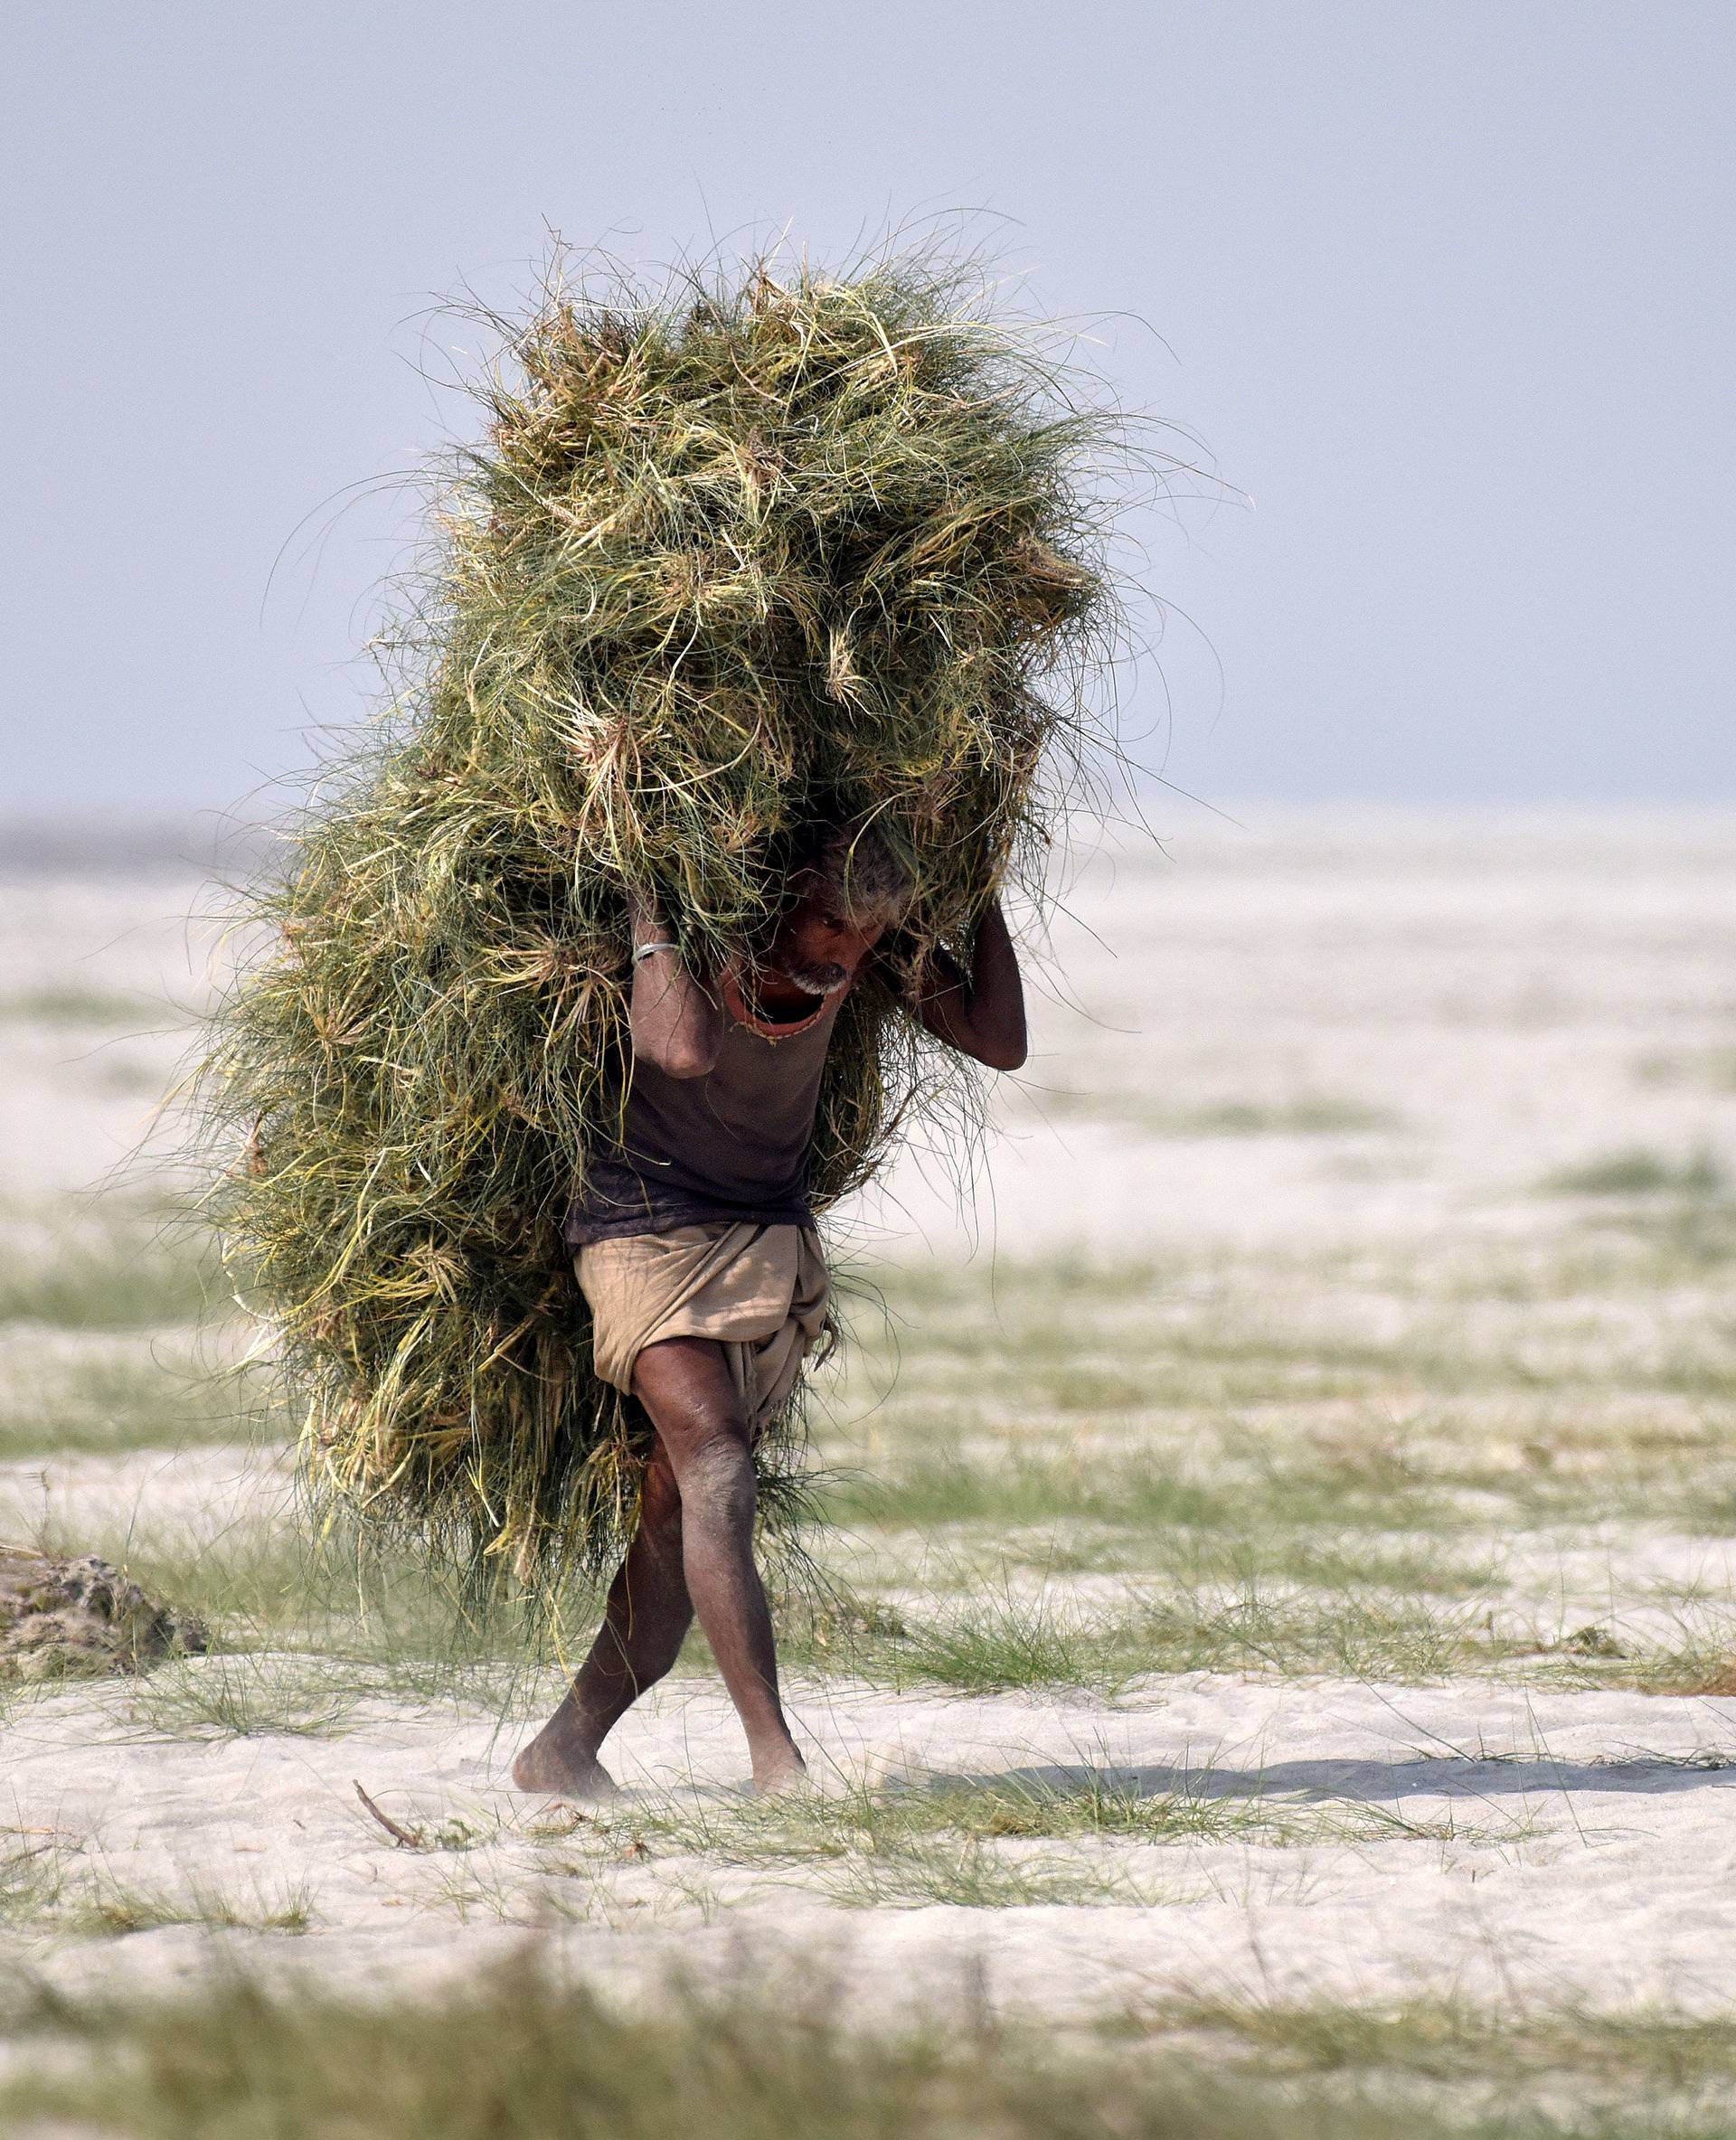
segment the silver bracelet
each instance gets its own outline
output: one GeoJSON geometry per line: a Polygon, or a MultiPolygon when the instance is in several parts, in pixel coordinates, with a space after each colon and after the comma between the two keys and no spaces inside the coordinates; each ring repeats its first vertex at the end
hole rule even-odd
{"type": "Polygon", "coordinates": [[[658,952],[679,952],[679,945],[671,941],[653,941],[636,947],[632,954],[632,964],[636,966],[647,957],[658,952]]]}

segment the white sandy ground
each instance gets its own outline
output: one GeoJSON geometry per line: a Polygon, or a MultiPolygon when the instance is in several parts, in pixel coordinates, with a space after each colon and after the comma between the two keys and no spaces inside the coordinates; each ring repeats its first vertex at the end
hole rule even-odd
{"type": "MultiPolygon", "coordinates": [[[[1429,1832],[1345,1843],[1099,1846],[1150,1902],[1029,1908],[839,1908],[791,1869],[734,1873],[684,1852],[637,1854],[629,1790],[600,1848],[533,1834],[544,1811],[502,1789],[501,1765],[516,1734],[481,1716],[362,1706],[344,1737],[194,1743],[151,1739],[123,1689],[52,1697],[6,1732],[6,1820],[80,1853],[78,1871],[128,1892],[223,1894],[245,1914],[304,1900],[316,1928],[304,1938],[229,1933],[259,1959],[363,1986],[461,1970],[538,1930],[585,1977],[627,1994],[676,1963],[715,1988],[789,1971],[848,1978],[852,2011],[887,2019],[965,1995],[1036,2015],[1131,2009],[1180,1994],[1387,2002],[1424,1994],[1514,2003],[1660,2004],[1701,2013],[1727,2009],[1736,1977],[1736,1702],[1524,1693],[1474,1683],[1426,1690],[1185,1677],[1111,1707],[1089,1701],[902,1695],[847,1686],[795,1688],[798,1723],[821,1771],[838,1780],[929,1775],[1060,1782],[1090,1767],[1152,1792],[1196,1791],[1288,1808],[1377,1808],[1429,1832]],[[371,1822],[354,1795],[356,1779],[396,1821],[417,1826],[458,1820],[501,1838],[469,1850],[405,1852],[371,1822]]],[[[619,1734],[622,1779],[654,1793],[741,1789],[745,1767],[726,1703],[689,1685],[655,1699],[619,1734]]],[[[183,1926],[33,1954],[33,1967],[66,1985],[155,1981],[205,1959],[209,1935],[183,1926]]]]}
{"type": "MultiPolygon", "coordinates": [[[[599,1837],[505,1791],[503,1770],[524,1728],[482,1711],[361,1701],[332,1737],[153,1738],[138,1689],[117,1683],[30,1699],[0,1717],[0,1822],[80,1882],[228,1899],[244,1912],[306,1904],[306,1936],[171,1928],[110,1940],[11,1936],[4,1954],[62,1983],[162,1981],[221,1948],[376,1988],[465,1967],[535,1933],[589,1978],[630,1997],[675,1962],[712,1984],[848,1972],[854,2011],[883,2014],[964,1998],[1039,2013],[1104,2012],[1184,1993],[1392,2002],[1418,1993],[1728,2012],[1736,1995],[1736,1701],[1530,1691],[1470,1680],[1426,1688],[1190,1676],[1143,1683],[1124,1699],[946,1696],[797,1681],[792,1703],[821,1777],[834,1781],[1112,1768],[1150,1792],[1199,1790],[1351,1820],[1359,1839],[1018,1848],[1119,1869],[1145,1901],[1001,1909],[843,1907],[816,1874],[632,1845],[639,1792],[738,1793],[746,1763],[728,1707],[701,1682],[676,1682],[622,1727],[614,1760],[631,1790],[599,1837]],[[356,1778],[399,1821],[467,1824],[470,1848],[399,1851],[356,1803],[356,1778]],[[1376,1833],[1357,1809],[1383,1809],[1426,1833],[1376,1833]]],[[[1009,1094],[979,1236],[1005,1251],[1414,1247],[1420,1256],[1552,1236],[1563,1211],[1535,1187],[1550,1171],[1623,1147],[1736,1152],[1736,1079],[1719,1067],[1736,1042],[1736,820],[1294,823],[1260,838],[1197,832],[1173,843],[1174,863],[1128,857],[1087,870],[1057,943],[1078,1005],[1046,1004],[1024,1090],[1009,1094]],[[1335,1135],[1194,1135],[1212,1108],[1299,1101],[1364,1112],[1335,1135]]],[[[64,987],[137,993],[145,1011],[128,1039],[19,1018],[0,1025],[0,1212],[14,1240],[38,1239],[135,1139],[182,1038],[153,1006],[196,999],[203,981],[178,920],[198,888],[159,877],[33,874],[0,887],[0,999],[64,987]]],[[[0,1475],[0,1529],[227,1531],[282,1489],[241,1452],[218,1449],[7,1466],[0,1475]]],[[[1587,1619],[1640,1626],[1689,1591],[1729,1598],[1731,1541],[1615,1524],[1573,1540],[1491,1538],[1511,1610],[1552,1637],[1587,1619]]],[[[971,1243],[936,1168],[914,1157],[862,1229],[867,1242],[962,1254],[971,1243]]],[[[37,1359],[51,1341],[26,1329],[4,1341],[37,1359]]]]}

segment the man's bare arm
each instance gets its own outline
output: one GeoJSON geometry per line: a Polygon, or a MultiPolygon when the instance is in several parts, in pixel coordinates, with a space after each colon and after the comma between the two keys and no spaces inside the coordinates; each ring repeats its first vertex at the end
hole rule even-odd
{"type": "Polygon", "coordinates": [[[942,948],[933,951],[919,975],[913,1006],[924,1025],[950,1045],[996,1070],[1016,1070],[1027,1058],[1027,1036],[1023,985],[1014,946],[998,900],[985,911],[976,932],[969,973],[942,948]]]}
{"type": "Polygon", "coordinates": [[[715,1067],[724,1030],[721,1006],[704,985],[685,967],[668,925],[652,902],[637,898],[629,902],[635,957],[629,1003],[629,1025],[636,1057],[652,1061],[674,1078],[686,1079],[703,1076],[715,1067]],[[637,957],[643,947],[660,947],[637,957]]]}

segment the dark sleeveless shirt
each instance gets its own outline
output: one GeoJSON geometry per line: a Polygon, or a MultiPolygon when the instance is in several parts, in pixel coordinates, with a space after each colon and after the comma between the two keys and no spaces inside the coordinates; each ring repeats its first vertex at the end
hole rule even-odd
{"type": "Polygon", "coordinates": [[[807,1197],[808,1163],[824,1064],[844,991],[811,1023],[778,1038],[763,1035],[727,1016],[718,1059],[711,1071],[699,1078],[677,1079],[647,1061],[633,1060],[625,1089],[609,1095],[608,1116],[617,1133],[588,1153],[584,1183],[569,1206],[563,1231],[570,1249],[617,1236],[659,1232],[706,1221],[813,1224],[807,1197]]]}

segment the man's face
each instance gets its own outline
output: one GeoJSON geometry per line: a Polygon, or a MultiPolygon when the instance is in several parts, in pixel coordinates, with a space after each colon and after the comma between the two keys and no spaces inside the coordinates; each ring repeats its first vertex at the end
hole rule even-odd
{"type": "Polygon", "coordinates": [[[815,996],[829,994],[854,977],[886,932],[884,922],[863,924],[843,912],[837,891],[812,872],[798,878],[796,900],[785,915],[766,954],[765,966],[815,996]]]}

